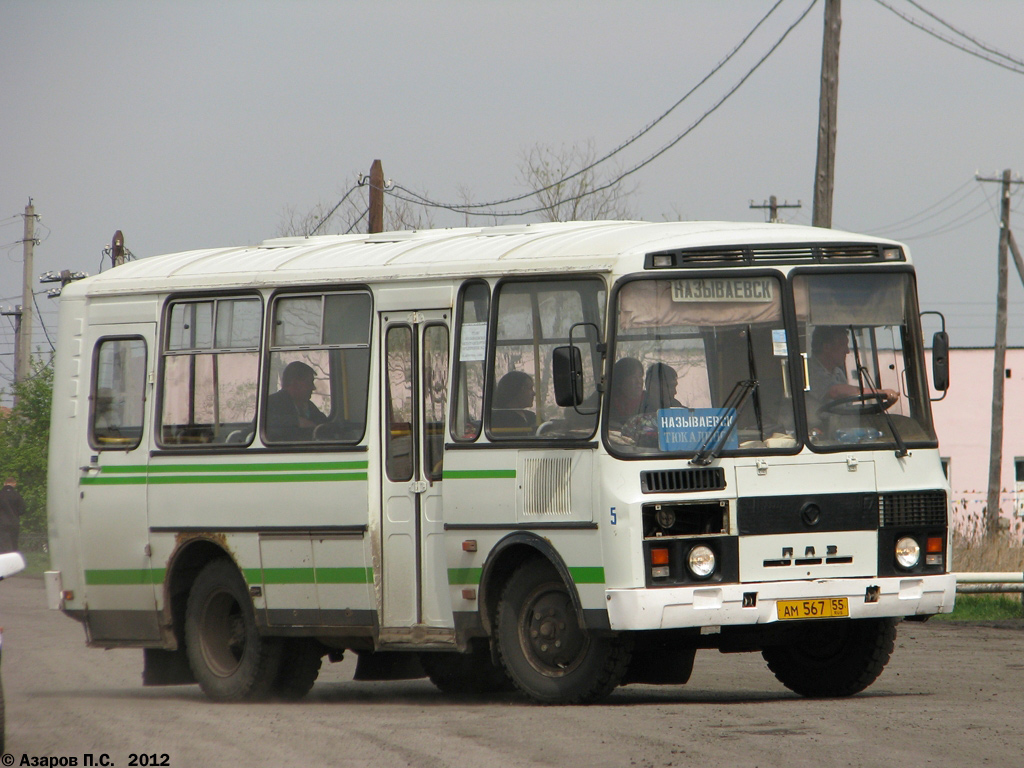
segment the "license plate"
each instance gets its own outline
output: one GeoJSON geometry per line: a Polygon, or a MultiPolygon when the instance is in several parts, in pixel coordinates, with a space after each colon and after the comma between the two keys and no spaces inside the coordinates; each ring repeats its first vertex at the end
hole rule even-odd
{"type": "Polygon", "coordinates": [[[778,616],[779,620],[789,620],[849,617],[848,598],[842,597],[840,598],[827,598],[781,601],[777,603],[778,616]]]}

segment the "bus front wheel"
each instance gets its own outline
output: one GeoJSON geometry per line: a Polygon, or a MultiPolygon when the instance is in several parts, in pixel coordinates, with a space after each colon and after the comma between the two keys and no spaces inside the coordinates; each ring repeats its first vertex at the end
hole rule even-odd
{"type": "Polygon", "coordinates": [[[786,644],[767,647],[762,650],[762,655],[770,669],[781,683],[794,692],[807,697],[846,697],[862,691],[877,679],[886,665],[894,648],[896,633],[895,620],[884,618],[811,622],[790,637],[786,644]]]}
{"type": "Polygon", "coordinates": [[[526,563],[513,573],[505,588],[498,606],[497,639],[499,655],[508,675],[520,690],[535,701],[546,703],[588,703],[607,696],[619,684],[629,665],[631,643],[622,637],[591,632],[579,624],[577,613],[568,589],[554,568],[546,562],[531,561],[526,563]]]}
{"type": "Polygon", "coordinates": [[[194,675],[206,695],[215,701],[234,701],[266,698],[272,691],[280,668],[282,649],[281,639],[261,637],[257,629],[254,610],[245,582],[233,563],[226,559],[210,561],[200,572],[188,597],[185,620],[186,652],[194,675]]]}

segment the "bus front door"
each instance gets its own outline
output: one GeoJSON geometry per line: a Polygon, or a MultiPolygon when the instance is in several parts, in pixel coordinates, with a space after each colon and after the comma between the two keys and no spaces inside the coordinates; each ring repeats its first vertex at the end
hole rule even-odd
{"type": "Polygon", "coordinates": [[[441,481],[449,366],[449,310],[381,313],[384,345],[381,404],[382,488],[381,535],[382,629],[388,637],[414,627],[445,629],[454,627],[448,589],[443,530],[442,487],[441,481]]]}

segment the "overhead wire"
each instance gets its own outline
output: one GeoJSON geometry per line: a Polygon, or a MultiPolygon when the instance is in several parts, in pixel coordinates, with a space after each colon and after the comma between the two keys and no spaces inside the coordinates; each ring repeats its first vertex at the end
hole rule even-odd
{"type": "Polygon", "coordinates": [[[970,48],[942,34],[910,16],[895,8],[884,0],[875,0],[875,2],[888,10],[912,26],[941,41],[951,46],[971,55],[1000,67],[1019,74],[1024,74],[1024,61],[1019,61],[1003,54],[996,54],[1009,60],[1012,64],[1008,64],[982,52],[970,48]]]}
{"type": "Polygon", "coordinates": [[[1019,66],[1024,67],[1024,60],[1015,58],[993,47],[989,46],[981,41],[949,23],[914,0],[906,0],[909,4],[914,6],[946,28],[990,54],[1003,58],[1019,66]]]}
{"type": "MultiPolygon", "coordinates": [[[[675,146],[692,132],[739,90],[780,46],[789,35],[806,17],[818,1],[812,0],[810,4],[769,49],[719,100],[681,133],[648,157],[604,184],[593,187],[578,195],[574,195],[531,209],[515,211],[474,210],[483,207],[492,207],[529,198],[544,190],[535,190],[516,197],[487,204],[453,204],[434,201],[397,183],[393,186],[411,197],[400,195],[391,190],[386,191],[391,197],[414,204],[443,209],[467,215],[513,217],[526,215],[550,209],[556,205],[578,200],[610,188],[653,162],[675,146]]],[[[574,176],[570,176],[545,188],[550,189],[574,176]]],[[[573,175],[579,175],[580,170],[573,175]]]]}
{"type": "MultiPolygon", "coordinates": [[[[878,233],[884,233],[909,224],[919,217],[935,208],[945,202],[958,193],[968,187],[976,180],[969,178],[968,180],[940,200],[901,220],[886,225],[869,228],[871,232],[878,233]]],[[[969,189],[968,193],[959,198],[948,206],[927,217],[923,220],[929,219],[946,211],[958,204],[976,191],[976,187],[969,189]]]]}

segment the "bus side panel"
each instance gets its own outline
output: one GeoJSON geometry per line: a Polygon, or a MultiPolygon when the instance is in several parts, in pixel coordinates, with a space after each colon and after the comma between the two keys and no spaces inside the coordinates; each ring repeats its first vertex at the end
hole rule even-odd
{"type": "Polygon", "coordinates": [[[80,561],[80,541],[78,523],[78,482],[81,463],[77,448],[83,441],[80,432],[85,429],[88,411],[89,357],[84,348],[84,301],[64,298],[60,303],[56,348],[62,351],[54,360],[53,396],[51,416],[51,431],[48,449],[47,506],[49,552],[52,567],[57,574],[56,595],[51,595],[50,608],[61,608],[80,619],[77,613],[84,608],[85,587],[80,561]],[[74,595],[72,599],[60,602],[60,591],[74,595]]]}

